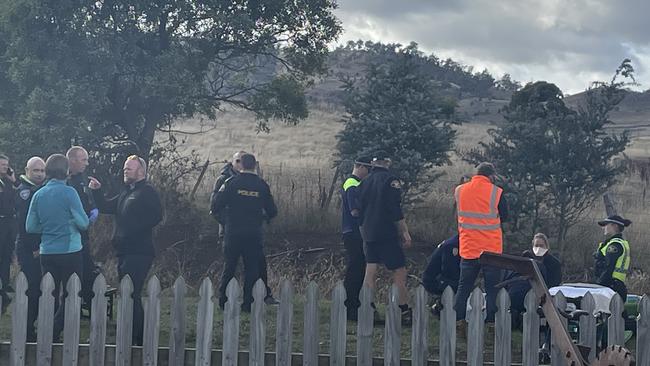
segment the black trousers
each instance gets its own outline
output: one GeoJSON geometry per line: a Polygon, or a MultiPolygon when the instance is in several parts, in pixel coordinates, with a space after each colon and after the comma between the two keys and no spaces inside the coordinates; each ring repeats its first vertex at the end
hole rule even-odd
{"type": "Polygon", "coordinates": [[[53,277],[55,286],[54,293],[54,297],[60,299],[54,316],[53,335],[55,340],[58,339],[64,327],[65,305],[65,299],[68,294],[66,289],[68,281],[74,272],[81,279],[83,275],[82,258],[80,251],[75,253],[59,254],[40,254],[41,270],[43,274],[50,273],[53,277]],[[58,294],[60,294],[62,289],[62,295],[58,294]]]}
{"type": "MultiPolygon", "coordinates": [[[[260,262],[259,274],[266,287],[266,297],[272,297],[272,291],[268,284],[268,269],[266,257],[263,253],[260,262]]],[[[219,224],[219,241],[224,241],[225,235],[225,227],[221,224],[219,224]]]]}
{"type": "Polygon", "coordinates": [[[20,269],[24,274],[26,276],[28,287],[26,294],[28,299],[27,324],[27,335],[29,340],[35,340],[36,334],[34,324],[37,319],[40,293],[40,284],[42,276],[40,260],[39,257],[34,257],[32,250],[19,242],[16,246],[16,255],[20,269]]]}
{"type": "Polygon", "coordinates": [[[245,310],[249,309],[253,301],[252,290],[255,283],[260,277],[260,262],[263,258],[262,235],[261,230],[254,229],[246,233],[230,233],[226,230],[224,245],[224,257],[225,261],[220,283],[219,294],[220,298],[219,303],[222,308],[227,301],[226,291],[228,283],[235,275],[240,256],[243,260],[244,268],[244,293],[242,306],[245,310]]]}
{"type": "Polygon", "coordinates": [[[6,295],[5,289],[10,286],[10,268],[15,245],[16,233],[16,219],[12,217],[2,217],[0,220],[0,279],[2,282],[2,287],[0,291],[3,297],[6,295]]]}
{"type": "Polygon", "coordinates": [[[95,279],[99,273],[98,267],[95,264],[91,254],[90,241],[87,231],[82,234],[82,250],[81,250],[83,269],[83,278],[81,278],[81,296],[84,304],[90,309],[90,305],[92,301],[93,293],[93,285],[95,279]]]}
{"type": "Polygon", "coordinates": [[[143,345],[144,310],[142,305],[141,294],[145,284],[146,279],[153,262],[153,256],[143,255],[123,255],[118,257],[118,274],[120,282],[124,276],[129,275],[133,284],[133,314],[132,345],[143,345]]]}
{"type": "Polygon", "coordinates": [[[348,313],[357,311],[360,306],[359,294],[363,285],[366,265],[365,256],[363,250],[363,240],[358,232],[343,233],[343,241],[345,250],[346,262],[346,267],[344,277],[344,285],[346,292],[346,298],[345,303],[348,313]]]}

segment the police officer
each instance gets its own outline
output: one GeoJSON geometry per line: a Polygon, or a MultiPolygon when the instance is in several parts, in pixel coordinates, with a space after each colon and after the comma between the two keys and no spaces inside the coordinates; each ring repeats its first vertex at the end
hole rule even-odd
{"type": "Polygon", "coordinates": [[[346,291],[346,303],[347,319],[354,321],[358,319],[358,308],[360,307],[359,294],[362,287],[366,265],[363,250],[363,240],[360,233],[358,220],[360,215],[359,188],[360,183],[369,173],[371,162],[369,158],[361,157],[355,161],[352,173],[344,182],[341,190],[342,204],[342,234],[346,257],[346,267],[344,279],[344,284],[346,291]]]}
{"type": "Polygon", "coordinates": [[[603,228],[606,239],[604,242],[600,243],[597,251],[594,255],[595,261],[595,281],[599,284],[610,288],[620,295],[621,299],[625,302],[627,297],[627,289],[625,284],[626,278],[630,265],[630,247],[628,241],[624,239],[622,233],[625,227],[627,227],[633,222],[618,215],[613,215],[597,223],[603,228]]]}
{"type": "Polygon", "coordinates": [[[28,300],[27,323],[27,340],[31,342],[36,342],[36,334],[34,323],[38,314],[38,301],[40,293],[41,271],[39,256],[40,235],[27,233],[25,227],[28,211],[33,195],[42,185],[45,180],[45,163],[41,157],[33,157],[28,160],[25,170],[25,174],[19,177],[20,184],[17,191],[16,207],[18,226],[18,232],[16,240],[16,255],[20,269],[26,277],[28,285],[27,294],[28,300]]]}
{"type": "MultiPolygon", "coordinates": [[[[89,154],[82,146],[73,146],[67,151],[66,156],[69,161],[69,177],[66,183],[76,190],[82,203],[84,210],[88,216],[91,224],[95,222],[99,215],[99,211],[96,205],[91,191],[88,187],[89,178],[85,173],[88,164],[89,154]]],[[[84,307],[90,311],[90,306],[92,298],[92,289],[94,281],[99,271],[92,258],[90,243],[90,237],[88,231],[81,232],[83,269],[83,277],[81,280],[82,286],[81,295],[84,307]]]]}
{"type": "Polygon", "coordinates": [[[242,311],[249,312],[253,301],[252,289],[256,280],[260,278],[259,268],[263,255],[263,221],[269,221],[277,215],[277,209],[267,183],[256,174],[256,158],[251,154],[244,154],[240,156],[241,170],[239,174],[227,180],[225,184],[221,186],[220,191],[216,196],[213,209],[214,213],[223,218],[225,230],[224,239],[224,253],[225,261],[219,290],[220,298],[219,302],[222,309],[227,301],[226,290],[228,284],[235,274],[239,257],[243,258],[245,274],[242,311]]]}
{"type": "Polygon", "coordinates": [[[5,155],[0,154],[0,279],[2,282],[2,288],[0,288],[0,295],[3,299],[3,311],[10,300],[6,292],[14,292],[10,284],[10,267],[14,250],[16,231],[15,200],[15,187],[16,181],[14,173],[9,164],[9,158],[5,155]]]}
{"type": "MultiPolygon", "coordinates": [[[[216,199],[220,189],[228,179],[238,175],[242,169],[241,162],[241,156],[247,153],[243,150],[234,154],[231,162],[229,162],[221,169],[221,173],[214,185],[210,200],[211,204],[211,214],[219,221],[223,221],[216,215],[215,205],[216,199]]],[[[268,285],[268,271],[266,257],[262,256],[259,269],[260,277],[263,281],[266,287],[266,296],[264,301],[268,305],[276,305],[280,303],[273,297],[271,288],[268,285]]],[[[223,240],[224,230],[223,223],[219,222],[219,240],[223,240]]],[[[259,166],[256,162],[255,168],[259,175],[259,166]]]]}
{"type": "Polygon", "coordinates": [[[460,271],[459,242],[458,235],[454,235],[439,244],[430,257],[422,279],[423,287],[433,296],[440,297],[447,287],[451,287],[455,291],[457,290],[460,271]]]}
{"type": "Polygon", "coordinates": [[[403,249],[411,247],[411,239],[401,207],[401,182],[396,176],[389,172],[391,161],[386,154],[380,153],[372,160],[372,170],[368,177],[362,181],[360,192],[361,212],[360,229],[364,242],[364,252],[366,259],[366,268],[364,284],[374,290],[378,264],[384,264],[388,270],[392,271],[393,283],[399,288],[399,306],[401,310],[402,325],[410,325],[412,321],[412,310],[408,304],[408,293],[406,287],[407,272],[405,267],[406,263],[403,249]]]}

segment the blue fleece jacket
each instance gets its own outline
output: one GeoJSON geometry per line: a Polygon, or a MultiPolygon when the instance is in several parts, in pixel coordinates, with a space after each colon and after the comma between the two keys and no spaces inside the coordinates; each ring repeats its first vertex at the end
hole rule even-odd
{"type": "Polygon", "coordinates": [[[81,238],[80,231],[86,230],[89,224],[89,219],[84,211],[79,197],[74,188],[67,186],[65,181],[52,179],[47,184],[34,194],[29,209],[26,222],[26,229],[27,233],[41,234],[40,254],[64,254],[77,252],[81,250],[81,238]]]}

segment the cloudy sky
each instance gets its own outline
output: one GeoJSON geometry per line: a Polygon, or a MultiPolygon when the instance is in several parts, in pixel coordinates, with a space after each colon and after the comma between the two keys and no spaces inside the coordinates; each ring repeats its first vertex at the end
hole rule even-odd
{"type": "Polygon", "coordinates": [[[340,0],[337,12],[345,30],[338,43],[359,39],[407,44],[415,40],[422,50],[444,58],[449,57],[480,70],[486,68],[496,77],[508,72],[517,80],[524,82],[539,80],[554,82],[567,93],[581,92],[593,80],[608,80],[622,60],[627,57],[632,60],[640,90],[650,90],[650,1],[646,0],[340,0]]]}

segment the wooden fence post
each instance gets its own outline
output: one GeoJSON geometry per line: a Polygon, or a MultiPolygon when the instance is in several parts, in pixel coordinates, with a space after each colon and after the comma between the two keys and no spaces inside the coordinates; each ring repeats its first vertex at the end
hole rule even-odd
{"type": "Polygon", "coordinates": [[[185,318],[186,312],[186,302],[185,298],[186,294],[186,285],[183,277],[178,277],[173,286],[174,298],[172,306],[171,319],[171,329],[169,341],[169,346],[170,350],[169,355],[169,366],[184,366],[185,356],[185,350],[186,322],[185,318]]]}
{"type": "Polygon", "coordinates": [[[154,275],[149,279],[147,289],[147,297],[144,309],[145,309],[143,348],[143,366],[156,366],[158,362],[159,334],[160,312],[160,297],[161,287],[158,278],[154,275]]]}
{"type": "Polygon", "coordinates": [[[195,366],[211,366],[212,339],[212,332],[214,313],[213,290],[212,283],[209,278],[205,277],[202,282],[199,290],[200,298],[197,313],[196,343],[195,366]]]}
{"type": "Polygon", "coordinates": [[[240,292],[240,288],[236,278],[233,277],[228,284],[226,291],[227,301],[224,308],[223,346],[222,361],[223,366],[236,366],[238,362],[239,330],[240,330],[240,312],[241,310],[239,300],[240,292]]]}
{"type": "MultiPolygon", "coordinates": [[[[557,336],[551,332],[551,366],[563,366],[566,364],[564,356],[559,348],[555,346],[554,338],[557,336]]],[[[553,298],[554,303],[557,308],[562,310],[566,310],[567,304],[566,298],[560,290],[553,298]]],[[[561,323],[566,330],[568,325],[568,320],[564,317],[560,316],[561,323]]]]}
{"type": "Polygon", "coordinates": [[[510,297],[506,289],[502,288],[499,292],[497,298],[497,304],[498,310],[495,317],[495,332],[494,349],[495,353],[494,363],[497,365],[510,365],[512,360],[511,345],[512,338],[511,327],[510,297]]]}
{"type": "Polygon", "coordinates": [[[133,282],[128,274],[121,279],[119,290],[116,341],[116,366],[129,366],[131,362],[132,330],[133,312],[133,300],[132,296],[133,290],[133,282]]]}
{"type": "Polygon", "coordinates": [[[523,366],[538,366],[539,362],[539,346],[540,324],[540,317],[537,311],[538,307],[536,296],[534,289],[530,289],[526,295],[525,300],[525,305],[526,311],[523,315],[522,344],[522,360],[523,366]]]}
{"type": "Polygon", "coordinates": [[[374,329],[373,323],[374,321],[374,310],[372,306],[373,296],[372,290],[368,286],[363,286],[360,293],[360,306],[358,310],[357,339],[357,366],[372,366],[373,359],[372,354],[372,337],[374,329]]]}
{"type": "Polygon", "coordinates": [[[413,314],[412,334],[411,341],[411,357],[413,366],[426,366],[428,357],[428,318],[429,312],[427,304],[427,295],[424,287],[420,285],[416,290],[414,301],[413,314]]]}
{"type": "Polygon", "coordinates": [[[307,288],[307,298],[305,303],[304,316],[304,336],[303,366],[318,366],[319,334],[319,311],[318,304],[319,300],[318,291],[318,287],[316,283],[312,281],[309,284],[307,288]]]}
{"type": "Polygon", "coordinates": [[[452,288],[448,286],[444,291],[441,298],[442,308],[440,315],[439,338],[439,359],[440,366],[456,366],[456,359],[455,355],[456,351],[456,312],[454,308],[454,293],[452,288]]]}
{"type": "Polygon", "coordinates": [[[483,292],[477,287],[472,292],[470,296],[469,301],[471,308],[468,315],[467,336],[467,362],[468,366],[483,366],[484,333],[484,327],[485,315],[483,311],[483,306],[485,303],[483,292]]]}
{"type": "Polygon", "coordinates": [[[27,326],[27,311],[28,299],[26,293],[28,286],[27,280],[24,273],[20,272],[15,279],[15,296],[13,300],[12,313],[12,330],[11,345],[10,362],[11,366],[21,366],[25,365],[26,328],[27,326]]]}
{"type": "Polygon", "coordinates": [[[106,332],[107,312],[107,300],[105,295],[107,288],[105,277],[100,273],[95,279],[93,286],[94,296],[92,300],[90,326],[90,344],[89,357],[91,366],[103,366],[105,357],[106,332]]]}
{"type": "Polygon", "coordinates": [[[650,347],[648,346],[650,343],[650,296],[646,293],[641,299],[638,306],[639,315],[637,319],[636,360],[638,366],[650,366],[650,347]]]}
{"type": "Polygon", "coordinates": [[[623,301],[619,295],[615,294],[610,301],[610,316],[607,321],[608,341],[608,345],[624,345],[624,339],[625,323],[622,316],[623,310],[624,310],[623,301]]]}
{"type": "Polygon", "coordinates": [[[335,287],[333,293],[333,297],[330,312],[330,366],[345,366],[346,347],[346,311],[344,301],[345,303],[346,296],[345,289],[342,282],[340,280],[335,287]]]}
{"type": "Polygon", "coordinates": [[[80,323],[81,301],[79,294],[81,290],[81,283],[77,274],[74,272],[67,282],[66,290],[67,294],[65,301],[64,329],[63,364],[65,365],[76,366],[78,362],[78,357],[80,330],[80,323]]]}
{"type": "Polygon", "coordinates": [[[389,293],[389,297],[386,309],[385,337],[384,340],[384,364],[391,366],[399,366],[400,362],[401,340],[401,314],[399,306],[399,292],[396,285],[392,285],[389,293]]]}
{"type": "Polygon", "coordinates": [[[37,344],[37,364],[40,366],[52,365],[52,352],[53,330],[54,300],[53,294],[55,287],[53,278],[50,273],[46,273],[43,277],[40,284],[41,294],[39,301],[37,344]]]}
{"type": "Polygon", "coordinates": [[[277,313],[276,352],[276,365],[291,365],[292,355],[292,336],[293,330],[292,326],[293,322],[293,287],[291,283],[287,278],[281,282],[280,297],[280,302],[279,309],[277,313]]]}
{"type": "Polygon", "coordinates": [[[264,299],[266,295],[266,287],[264,283],[261,279],[258,279],[253,288],[253,299],[254,299],[251,310],[250,324],[249,361],[249,366],[264,366],[265,361],[264,357],[265,353],[266,313],[264,299]]]}
{"type": "Polygon", "coordinates": [[[595,311],[596,307],[595,301],[591,293],[587,292],[581,300],[581,309],[589,313],[589,315],[582,316],[579,321],[579,343],[590,348],[590,352],[587,358],[589,362],[595,361],[597,339],[595,311]]]}

